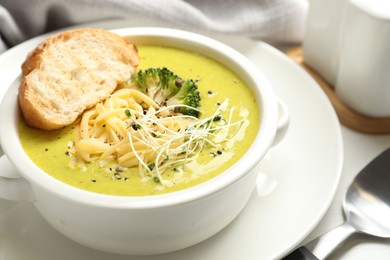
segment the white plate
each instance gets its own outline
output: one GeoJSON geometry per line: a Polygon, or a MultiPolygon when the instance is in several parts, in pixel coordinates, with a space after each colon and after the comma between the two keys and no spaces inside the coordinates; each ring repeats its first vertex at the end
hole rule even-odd
{"type": "MultiPolygon", "coordinates": [[[[217,259],[232,260],[241,259],[252,260],[280,258],[299,243],[311,232],[321,219],[332,201],[340,179],[343,159],[340,125],[333,109],[326,97],[315,82],[300,68],[292,62],[283,54],[269,45],[244,38],[224,38],[219,39],[240,51],[252,60],[264,73],[269,79],[279,97],[287,104],[291,117],[291,125],[285,140],[271,150],[268,157],[259,165],[259,189],[254,193],[245,209],[227,228],[208,240],[190,248],[169,254],[156,256],[139,257],[112,255],[86,248],[64,237],[48,225],[39,215],[32,204],[25,202],[17,203],[0,200],[0,259],[13,260],[55,259],[59,260],[72,259],[95,260],[130,260],[139,259],[146,260],[217,259]]],[[[0,82],[4,83],[12,81],[27,53],[42,37],[27,41],[0,56],[0,82]]],[[[115,24],[111,24],[105,28],[115,28],[115,24]]],[[[0,85],[2,90],[6,85],[0,85]]]]}

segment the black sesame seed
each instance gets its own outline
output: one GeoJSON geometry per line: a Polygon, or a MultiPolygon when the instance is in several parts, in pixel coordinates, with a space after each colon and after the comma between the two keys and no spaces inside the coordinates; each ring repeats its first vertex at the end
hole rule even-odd
{"type": "Polygon", "coordinates": [[[133,123],[132,128],[137,131],[138,130],[142,127],[138,124],[134,124],[133,123]]]}
{"type": "Polygon", "coordinates": [[[121,166],[117,166],[119,167],[116,167],[116,171],[117,173],[125,171],[123,170],[125,169],[121,166]]]}
{"type": "Polygon", "coordinates": [[[216,115],[218,116],[215,116],[213,120],[214,122],[217,121],[221,120],[221,116],[220,115],[216,115]]]}

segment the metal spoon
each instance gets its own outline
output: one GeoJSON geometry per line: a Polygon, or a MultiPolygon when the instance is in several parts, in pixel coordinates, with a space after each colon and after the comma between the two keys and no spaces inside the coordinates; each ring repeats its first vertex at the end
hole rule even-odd
{"type": "Polygon", "coordinates": [[[390,238],[390,148],[388,148],[367,165],[356,177],[348,189],[343,202],[343,206],[346,219],[345,223],[337,227],[294,251],[282,260],[321,260],[326,258],[330,253],[344,242],[344,240],[354,233],[364,233],[379,237],[390,238]]]}

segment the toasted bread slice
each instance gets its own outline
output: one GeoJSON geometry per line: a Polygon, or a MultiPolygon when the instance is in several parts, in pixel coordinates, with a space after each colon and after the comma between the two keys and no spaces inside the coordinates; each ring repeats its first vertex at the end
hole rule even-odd
{"type": "Polygon", "coordinates": [[[83,111],[95,105],[106,98],[114,91],[118,84],[124,82],[129,79],[139,62],[137,48],[118,35],[105,30],[88,28],[63,32],[48,38],[29,54],[22,66],[22,78],[19,90],[19,102],[24,117],[29,126],[45,130],[52,130],[61,128],[74,122],[83,111]]]}

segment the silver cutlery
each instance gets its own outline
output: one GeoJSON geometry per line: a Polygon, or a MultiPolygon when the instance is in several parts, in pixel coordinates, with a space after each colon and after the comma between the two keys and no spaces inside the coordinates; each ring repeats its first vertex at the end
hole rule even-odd
{"type": "Polygon", "coordinates": [[[320,260],[325,259],[350,236],[355,233],[363,233],[378,237],[390,238],[390,148],[388,148],[367,165],[355,178],[348,189],[343,202],[343,207],[346,219],[344,223],[297,249],[282,259],[284,260],[320,260]]]}

